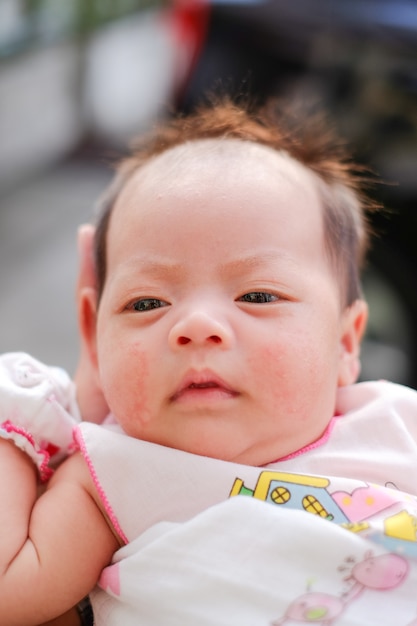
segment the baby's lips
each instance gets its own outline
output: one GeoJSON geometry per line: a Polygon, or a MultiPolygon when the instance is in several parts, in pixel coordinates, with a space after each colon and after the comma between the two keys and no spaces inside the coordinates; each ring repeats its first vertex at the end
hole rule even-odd
{"type": "Polygon", "coordinates": [[[200,389],[216,388],[232,395],[238,395],[238,392],[235,390],[221,378],[211,371],[207,370],[199,371],[194,370],[186,374],[186,375],[176,390],[171,396],[171,400],[176,400],[185,392],[190,389],[200,389]]]}

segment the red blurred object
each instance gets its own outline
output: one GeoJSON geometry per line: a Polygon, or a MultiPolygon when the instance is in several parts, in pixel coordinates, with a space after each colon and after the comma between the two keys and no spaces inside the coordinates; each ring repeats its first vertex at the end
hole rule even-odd
{"type": "Polygon", "coordinates": [[[178,104],[181,100],[190,78],[196,65],[205,42],[208,30],[211,9],[209,0],[173,0],[172,6],[168,12],[164,14],[163,19],[169,20],[169,27],[177,44],[179,50],[184,54],[185,60],[185,71],[182,67],[175,85],[175,91],[173,95],[174,105],[178,104]]]}

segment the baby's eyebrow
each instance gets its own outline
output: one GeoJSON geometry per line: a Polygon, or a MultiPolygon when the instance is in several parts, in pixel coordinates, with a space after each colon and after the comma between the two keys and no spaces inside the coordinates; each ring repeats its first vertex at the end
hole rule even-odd
{"type": "Polygon", "coordinates": [[[294,259],[289,255],[279,251],[266,251],[259,253],[240,257],[224,263],[220,265],[220,269],[226,273],[237,274],[252,271],[263,267],[272,263],[277,263],[294,264],[294,259]]]}
{"type": "Polygon", "coordinates": [[[167,259],[154,259],[147,257],[136,257],[127,262],[120,268],[124,274],[126,271],[128,274],[132,273],[136,274],[140,270],[141,275],[156,279],[173,279],[186,269],[183,264],[173,262],[167,259]]]}
{"type": "MultiPolygon", "coordinates": [[[[238,276],[243,274],[247,274],[271,265],[285,265],[287,268],[295,265],[295,260],[289,255],[277,250],[271,250],[242,256],[222,262],[217,265],[217,271],[225,276],[238,276]]],[[[139,256],[129,260],[122,268],[122,273],[137,273],[139,269],[142,276],[157,280],[166,280],[174,283],[178,277],[186,275],[190,269],[187,263],[178,263],[170,259],[166,259],[162,257],[152,258],[139,256]]]]}
{"type": "Polygon", "coordinates": [[[140,266],[141,270],[147,273],[152,274],[173,274],[179,271],[185,267],[179,263],[175,263],[168,261],[159,261],[146,259],[140,262],[140,266]]]}
{"type": "Polygon", "coordinates": [[[174,282],[177,277],[183,275],[186,270],[185,266],[183,264],[167,261],[161,261],[145,259],[136,266],[136,270],[140,269],[141,276],[146,277],[150,279],[174,282]]]}

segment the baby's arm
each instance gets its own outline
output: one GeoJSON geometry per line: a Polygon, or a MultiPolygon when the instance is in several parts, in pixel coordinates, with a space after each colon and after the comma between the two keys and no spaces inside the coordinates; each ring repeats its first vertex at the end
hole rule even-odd
{"type": "Polygon", "coordinates": [[[44,623],[39,626],[81,626],[82,624],[79,614],[75,607],[59,617],[44,623]]]}
{"type": "Polygon", "coordinates": [[[27,524],[33,504],[36,499],[37,493],[36,468],[31,459],[11,442],[0,438],[0,486],[0,571],[2,575],[27,537],[27,524]]]}
{"type": "Polygon", "coordinates": [[[95,500],[95,491],[85,463],[81,455],[75,454],[61,465],[51,480],[45,493],[36,501],[36,473],[26,456],[9,441],[0,441],[1,508],[0,515],[0,624],[27,626],[39,624],[67,611],[84,597],[96,583],[101,571],[110,561],[112,555],[119,545],[110,527],[95,500]]]}

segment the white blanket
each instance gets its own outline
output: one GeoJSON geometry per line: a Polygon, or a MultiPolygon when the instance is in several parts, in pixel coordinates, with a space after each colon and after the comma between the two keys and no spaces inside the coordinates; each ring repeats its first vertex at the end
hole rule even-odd
{"type": "Polygon", "coordinates": [[[302,511],[279,507],[244,496],[238,496],[212,507],[185,523],[160,523],[117,552],[114,564],[103,571],[99,585],[108,592],[92,594],[97,625],[117,626],[267,626],[312,624],[348,626],[417,626],[417,603],[416,518],[403,510],[401,538],[387,537],[380,525],[367,524],[366,533],[358,524],[350,528],[302,511]],[[411,531],[406,537],[405,528],[411,531]]]}

